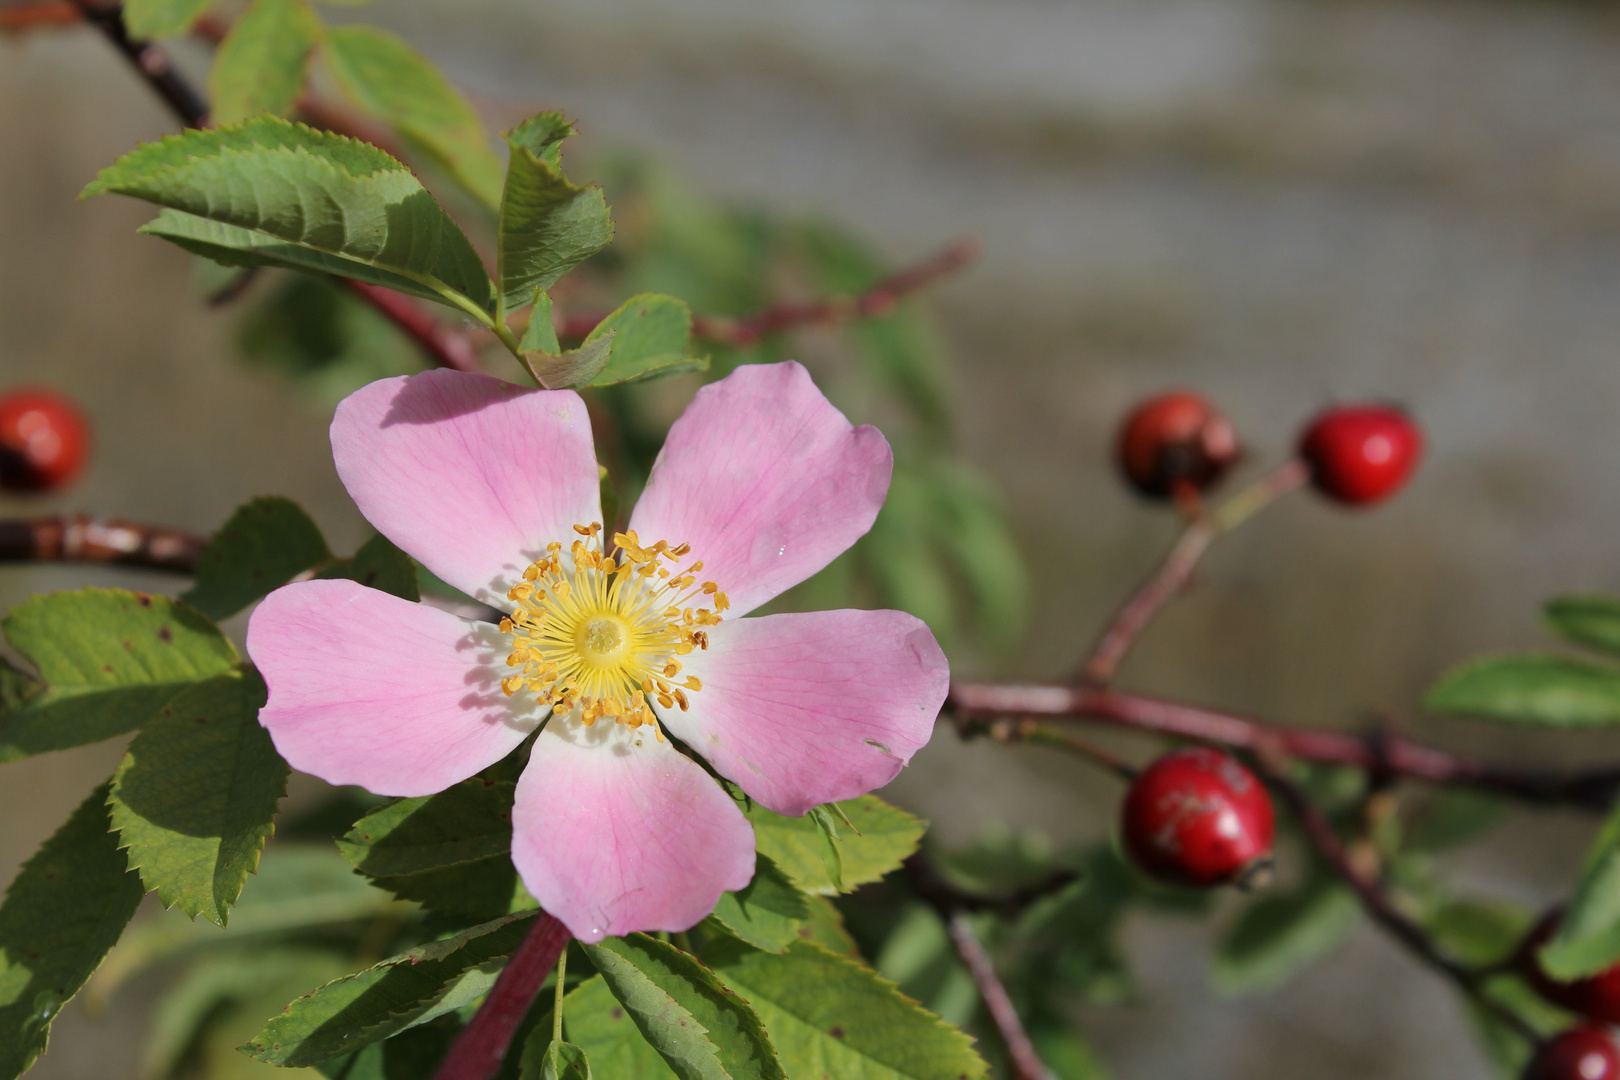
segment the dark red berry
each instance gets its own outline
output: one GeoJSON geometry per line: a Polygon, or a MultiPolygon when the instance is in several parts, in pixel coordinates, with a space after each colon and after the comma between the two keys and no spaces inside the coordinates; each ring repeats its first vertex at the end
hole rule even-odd
{"type": "Polygon", "coordinates": [[[48,390],[29,388],[10,391],[0,396],[0,488],[10,491],[44,492],[58,488],[75,479],[83,467],[88,451],[88,423],[74,403],[48,390]]]}
{"type": "Polygon", "coordinates": [[[1421,455],[1423,443],[1422,433],[1410,417],[1400,409],[1379,405],[1333,407],[1315,418],[1301,437],[1299,452],[1309,469],[1313,486],[1331,498],[1350,505],[1370,505],[1393,495],[1409,479],[1421,455]]]}
{"type": "Polygon", "coordinates": [[[1204,747],[1187,747],[1164,755],[1135,777],[1123,804],[1123,844],[1135,863],[1149,875],[1173,884],[1203,886],[1246,881],[1268,866],[1275,828],[1274,813],[1269,794],[1253,774],[1230,755],[1204,747]]]}
{"type": "Polygon", "coordinates": [[[1520,949],[1517,966],[1526,979],[1547,1000],[1595,1021],[1611,1024],[1620,1024],[1620,963],[1594,975],[1568,982],[1558,982],[1545,972],[1537,954],[1556,932],[1562,916],[1562,911],[1556,909],[1543,916],[1520,949]]]}
{"type": "Polygon", "coordinates": [[[1201,492],[1216,483],[1239,456],[1238,440],[1230,423],[1205,400],[1194,393],[1173,391],[1152,398],[1133,409],[1120,430],[1117,448],[1119,464],[1130,484],[1141,494],[1158,498],[1170,497],[1183,488],[1201,492]]]}
{"type": "Polygon", "coordinates": [[[1524,1074],[1524,1080],[1620,1080],[1620,1052],[1607,1032],[1597,1027],[1586,1026],[1568,1030],[1542,1043],[1524,1074]]]}

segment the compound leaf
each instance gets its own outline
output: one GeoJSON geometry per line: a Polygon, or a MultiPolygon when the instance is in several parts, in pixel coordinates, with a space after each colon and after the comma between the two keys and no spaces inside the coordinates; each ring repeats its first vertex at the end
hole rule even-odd
{"type": "Polygon", "coordinates": [[[29,1068],[46,1046],[51,1021],[90,976],[134,914],[143,894],[139,876],[129,871],[110,828],[106,802],[108,787],[104,782],[85,800],[68,820],[21,869],[0,906],[0,1077],[11,1080],[29,1068]]]}
{"type": "Polygon", "coordinates": [[[138,870],[147,889],[156,891],[162,903],[223,926],[272,832],[277,803],[285,793],[289,770],[256,717],[265,700],[264,683],[251,668],[194,684],[177,695],[146,725],[131,744],[115,776],[109,801],[113,823],[128,854],[130,868],[138,870]]]}
{"type": "Polygon", "coordinates": [[[124,590],[91,588],[34,597],[11,610],[0,623],[10,644],[35,664],[44,685],[21,697],[0,716],[0,763],[47,751],[87,744],[128,732],[155,715],[166,702],[189,684],[231,671],[239,661],[235,649],[211,622],[189,607],[168,598],[124,590]]]}

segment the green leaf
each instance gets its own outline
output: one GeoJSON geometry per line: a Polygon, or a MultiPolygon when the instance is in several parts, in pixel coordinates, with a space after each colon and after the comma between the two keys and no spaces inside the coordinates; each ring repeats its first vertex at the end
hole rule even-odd
{"type": "Polygon", "coordinates": [[[1427,693],[1423,705],[1432,711],[1476,716],[1526,724],[1573,727],[1605,726],[1620,723],[1620,668],[1571,657],[1544,655],[1525,655],[1475,660],[1446,672],[1427,693]]]}
{"type": "MultiPolygon", "coordinates": [[[[237,324],[236,345],[247,362],[289,380],[322,405],[332,406],[359,388],[381,378],[411,374],[423,369],[420,353],[394,324],[334,278],[325,275],[295,274],[282,276],[237,324]]],[[[212,229],[213,224],[190,218],[212,229]]]]}
{"type": "Polygon", "coordinates": [[[1073,1028],[1056,1028],[1043,1026],[1032,1029],[1029,1034],[1039,1056],[1058,1080],[1108,1080],[1109,1072],[1092,1047],[1073,1028]]]}
{"type": "Polygon", "coordinates": [[[403,137],[423,150],[487,207],[496,208],[501,198],[501,168],[480,118],[466,98],[444,78],[435,66],[399,37],[370,26],[351,25],[331,29],[326,36],[323,53],[340,91],[356,106],[396,128],[403,137]]]}
{"type": "Polygon", "coordinates": [[[346,859],[357,869],[373,877],[413,874],[507,854],[510,849],[512,830],[511,814],[515,791],[513,783],[472,778],[433,796],[401,799],[366,815],[337,844],[346,859]]]}
{"type": "Polygon", "coordinates": [[[11,1080],[29,1068],[46,1046],[51,1020],[84,984],[135,912],[143,893],[139,877],[130,871],[110,829],[106,804],[108,785],[103,783],[21,869],[0,905],[0,1077],[11,1080]]]}
{"type": "Polygon", "coordinates": [[[586,342],[578,349],[568,351],[560,355],[552,355],[542,352],[523,352],[522,361],[541,386],[550,389],[578,389],[591,384],[609,363],[615,342],[614,336],[611,332],[595,340],[586,342]]]}
{"type": "Polygon", "coordinates": [[[1404,851],[1436,853],[1457,848],[1477,839],[1501,821],[1506,808],[1503,800],[1497,796],[1474,790],[1456,789],[1436,792],[1424,801],[1409,823],[1403,845],[1404,851]]]}
{"type": "Polygon", "coordinates": [[[1613,654],[1620,654],[1620,598],[1598,595],[1558,597],[1549,602],[1544,609],[1544,617],[1552,629],[1569,640],[1613,654]]]}
{"type": "Polygon", "coordinates": [[[1441,952],[1466,965],[1483,968],[1500,964],[1518,951],[1535,918],[1532,912],[1519,906],[1496,900],[1448,899],[1435,905],[1424,921],[1424,926],[1441,952]]]}
{"type": "MultiPolygon", "coordinates": [[[[567,1042],[553,1042],[547,1033],[535,1029],[525,1049],[519,1075],[520,1080],[591,1080],[591,1070],[585,1051],[580,1047],[567,1042]]],[[[612,1080],[621,1080],[620,1074],[615,1073],[612,1080]]]]}
{"type": "Polygon", "coordinates": [[[585,951],[615,997],[630,1014],[640,1032],[682,1080],[783,1080],[784,1075],[764,1028],[747,1002],[720,984],[713,973],[681,950],[640,933],[585,946],[585,951]]]}
{"type": "Polygon", "coordinates": [[[270,1020],[242,1050],[259,1060],[282,1066],[307,1066],[354,1051],[442,1013],[435,1008],[443,1003],[457,1008],[487,991],[506,958],[517,949],[535,915],[519,914],[495,920],[443,941],[434,941],[328,984],[291,1003],[281,1015],[270,1020]]]}
{"type": "Polygon", "coordinates": [[[850,890],[844,879],[843,858],[838,825],[825,805],[813,807],[805,816],[818,828],[821,841],[820,848],[824,867],[832,887],[839,892],[850,890]]]}
{"type": "Polygon", "coordinates": [[[235,649],[213,624],[192,609],[168,598],[123,590],[95,588],[37,596],[11,610],[0,623],[9,642],[35,665],[45,686],[0,715],[0,762],[94,742],[126,733],[152,717],[175,694],[192,683],[231,671],[239,661],[235,649]]]}
{"type": "Polygon", "coordinates": [[[553,318],[553,304],[548,294],[543,290],[536,288],[533,293],[531,314],[519,346],[521,352],[541,352],[551,356],[559,355],[563,351],[557,335],[553,318]]]}
{"type": "Polygon", "coordinates": [[[614,997],[604,980],[598,976],[585,981],[564,999],[563,1007],[566,1036],[590,1057],[603,1077],[615,1080],[675,1080],[675,1075],[662,1057],[643,1037],[635,1022],[614,997]]]}
{"type": "Polygon", "coordinates": [[[953,1080],[984,1076],[988,1070],[966,1034],[945,1024],[869,969],[809,943],[796,943],[781,955],[754,950],[732,939],[719,938],[703,957],[726,984],[753,1004],[770,1031],[788,1075],[796,1077],[836,1077],[845,1080],[953,1080]]]}
{"type": "Polygon", "coordinates": [[[1612,966],[1620,957],[1620,808],[1615,808],[1604,823],[1588,854],[1582,875],[1554,937],[1540,952],[1542,966],[1554,979],[1569,980],[1596,974],[1612,966]]]}
{"type": "Polygon", "coordinates": [[[593,328],[585,340],[586,345],[608,334],[615,336],[612,359],[594,379],[593,386],[638,381],[680,371],[707,369],[707,359],[688,359],[685,354],[690,342],[692,319],[688,304],[671,296],[645,293],[630,298],[593,328]]]}
{"type": "Polygon", "coordinates": [[[1228,995],[1275,989],[1304,967],[1340,943],[1356,922],[1360,908],[1354,893],[1320,869],[1304,886],[1291,893],[1264,896],[1249,904],[1217,946],[1211,975],[1217,990],[1228,995]]]}
{"type": "Polygon", "coordinates": [[[272,822],[290,771],[256,717],[265,700],[264,683],[251,668],[192,685],[172,699],[132,742],[114,778],[109,805],[131,868],[138,870],[147,889],[156,891],[162,903],[223,926],[250,873],[256,869],[263,846],[274,830],[272,822]]]}
{"type": "MultiPolygon", "coordinates": [[[[900,866],[901,862],[914,852],[926,826],[920,819],[888,804],[871,794],[837,804],[857,829],[860,835],[845,834],[839,838],[844,884],[850,889],[876,880],[900,866]]],[[[824,832],[811,817],[787,818],[753,803],[743,809],[755,829],[757,850],[771,860],[795,886],[808,892],[827,894],[837,891],[823,857],[824,832]]]]}
{"type": "Polygon", "coordinates": [[[534,288],[546,289],[589,256],[604,248],[612,239],[614,230],[607,204],[599,187],[572,184],[561,171],[560,144],[575,129],[557,112],[536,115],[505,135],[511,153],[501,196],[497,248],[497,282],[503,310],[513,310],[530,301],[534,288]]]}
{"type": "Polygon", "coordinates": [[[859,949],[854,939],[845,928],[843,917],[833,902],[825,896],[808,897],[810,917],[799,929],[798,934],[801,939],[815,943],[837,954],[853,957],[859,957],[859,949]]]}
{"type": "Polygon", "coordinates": [[[504,856],[410,875],[388,876],[373,879],[374,884],[401,899],[415,901],[434,911],[465,920],[489,920],[508,914],[533,910],[538,906],[519,878],[509,856],[504,856]]]}
{"type": "MultiPolygon", "coordinates": [[[[873,964],[879,974],[896,984],[901,993],[914,999],[949,1023],[965,1023],[972,1019],[980,1004],[977,987],[955,948],[945,921],[934,907],[919,901],[905,904],[884,940],[873,964]]],[[[986,927],[975,928],[982,933],[986,927]]]]}
{"type": "Polygon", "coordinates": [[[756,857],[755,876],[743,890],[723,893],[711,916],[730,932],[750,944],[767,951],[780,952],[792,942],[800,939],[800,929],[811,916],[810,902],[765,855],[756,857]]]}
{"type": "Polygon", "coordinates": [[[174,36],[186,33],[201,15],[213,4],[214,0],[127,0],[123,7],[124,20],[130,36],[137,39],[148,39],[174,36]]]}
{"type": "Polygon", "coordinates": [[[401,280],[415,283],[409,292],[458,307],[488,325],[494,302],[492,286],[471,243],[409,171],[395,159],[371,145],[266,115],[236,125],[175,135],[139,147],[100,172],[81,197],[107,193],[130,195],[215,224],[213,229],[172,215],[162,216],[144,230],[180,242],[186,248],[239,265],[281,265],[342,275],[397,287],[401,280]]]}
{"type": "Polygon", "coordinates": [[[335,578],[349,579],[413,602],[421,600],[416,566],[413,560],[379,532],[366,542],[353,557],[318,569],[315,576],[322,579],[335,578]]]}
{"type": "Polygon", "coordinates": [[[215,620],[227,618],[291,580],[294,576],[332,558],[318,527],[296,503],[279,496],[259,497],[239,507],[210,540],[198,561],[194,585],[180,598],[215,620]]]}
{"type": "Polygon", "coordinates": [[[263,112],[285,117],[292,110],[303,87],[308,57],[321,31],[321,21],[306,0],[254,0],[233,25],[218,49],[209,75],[212,102],[211,121],[217,125],[234,124],[263,112]]]}

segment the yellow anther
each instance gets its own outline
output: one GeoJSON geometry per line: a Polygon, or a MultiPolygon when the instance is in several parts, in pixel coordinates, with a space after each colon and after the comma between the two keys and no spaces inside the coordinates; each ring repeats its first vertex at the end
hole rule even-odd
{"type": "Polygon", "coordinates": [[[701,590],[704,594],[712,595],[718,592],[718,588],[717,584],[711,581],[702,583],[701,590]]]}
{"type": "Polygon", "coordinates": [[[703,687],[700,679],[695,676],[688,676],[683,684],[684,688],[694,691],[701,691],[703,687]]]}
{"type": "Polygon", "coordinates": [[[715,595],[716,611],[724,611],[729,610],[730,604],[727,595],[723,592],[717,592],[715,595]]]}
{"type": "Polygon", "coordinates": [[[500,630],[504,633],[511,633],[513,630],[513,623],[510,617],[503,617],[500,622],[500,630]]]}
{"type": "Polygon", "coordinates": [[[574,531],[581,536],[588,536],[592,535],[592,528],[582,525],[577,524],[572,527],[574,531]]]}
{"type": "Polygon", "coordinates": [[[679,707],[683,711],[687,711],[689,707],[689,703],[684,693],[679,689],[675,689],[672,693],[679,707]]]}

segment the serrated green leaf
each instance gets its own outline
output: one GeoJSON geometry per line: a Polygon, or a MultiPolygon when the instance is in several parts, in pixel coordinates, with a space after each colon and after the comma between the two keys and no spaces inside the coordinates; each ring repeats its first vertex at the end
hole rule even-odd
{"type": "Polygon", "coordinates": [[[523,885],[508,855],[447,868],[408,875],[377,877],[372,882],[402,900],[414,901],[433,911],[465,920],[489,920],[508,914],[533,910],[539,906],[523,885]]]}
{"type": "Polygon", "coordinates": [[[1545,655],[1525,655],[1480,659],[1448,670],[1427,693],[1423,704],[1431,711],[1488,718],[1526,724],[1569,727],[1593,727],[1620,724],[1620,668],[1572,657],[1545,655]]]}
{"type": "Polygon", "coordinates": [[[840,842],[840,833],[836,822],[825,805],[813,807],[805,816],[817,827],[820,838],[820,852],[829,881],[834,890],[841,892],[850,890],[845,881],[842,850],[840,842]]]}
{"type": "Polygon", "coordinates": [[[1544,610],[1544,618],[1552,629],[1569,640],[1613,654],[1620,654],[1620,598],[1598,595],[1580,595],[1555,598],[1547,604],[1544,610]]]}
{"type": "Polygon", "coordinates": [[[464,980],[477,980],[486,992],[496,972],[521,942],[535,915],[519,914],[492,921],[443,941],[434,941],[328,984],[291,1003],[281,1015],[270,1020],[243,1051],[260,1060],[283,1066],[306,1066],[352,1052],[422,1021],[442,1002],[453,995],[464,980]]]}
{"type": "Polygon", "coordinates": [[[416,283],[413,293],[455,306],[489,324],[494,302],[491,284],[471,243],[403,164],[373,146],[267,115],[235,125],[171,136],[132,151],[107,168],[83,191],[83,197],[106,193],[125,194],[220,225],[278,240],[302,253],[302,259],[229,229],[207,230],[173,216],[161,217],[146,229],[213,257],[217,250],[240,253],[239,265],[275,264],[334,273],[392,286],[400,278],[416,283]]]}
{"type": "Polygon", "coordinates": [[[254,0],[233,25],[219,47],[210,72],[211,120],[216,125],[235,124],[263,112],[285,117],[292,110],[303,87],[309,54],[321,32],[321,21],[307,0],[254,0]]]}
{"type": "MultiPolygon", "coordinates": [[[[900,866],[901,862],[914,852],[926,826],[920,819],[888,804],[871,794],[837,804],[859,831],[859,835],[844,833],[839,840],[845,885],[850,888],[875,881],[900,866]]],[[[787,818],[754,804],[743,808],[755,830],[757,848],[779,868],[793,884],[807,892],[826,894],[837,891],[823,859],[823,832],[810,817],[787,818]]]]}
{"type": "Polygon", "coordinates": [[[1520,906],[1497,900],[1447,899],[1436,905],[1422,923],[1440,951],[1462,963],[1479,968],[1500,964],[1515,953],[1530,930],[1535,917],[1532,912],[1520,906]]]}
{"type": "Polygon", "coordinates": [[[557,335],[553,318],[553,305],[549,296],[544,290],[537,288],[533,291],[530,317],[519,345],[520,352],[540,352],[550,355],[557,355],[563,352],[557,335]]]}
{"type": "Polygon", "coordinates": [[[645,293],[630,298],[593,328],[585,340],[587,345],[609,333],[615,335],[612,359],[593,381],[593,385],[608,385],[642,380],[655,374],[674,373],[671,369],[696,370],[692,365],[701,362],[688,359],[685,354],[690,342],[692,319],[688,304],[671,296],[645,293]]]}
{"type": "Polygon", "coordinates": [[[581,1047],[595,1064],[601,1076],[615,1080],[675,1080],[675,1075],[662,1057],[643,1037],[635,1022],[614,997],[604,980],[600,976],[589,979],[567,995],[563,1004],[565,1033],[570,1041],[581,1047]]]}
{"type": "Polygon", "coordinates": [[[131,38],[148,39],[175,36],[187,32],[200,16],[213,4],[214,0],[127,0],[123,7],[124,20],[131,38]]]}
{"type": "Polygon", "coordinates": [[[808,919],[799,929],[798,934],[801,940],[810,941],[840,955],[859,958],[859,949],[854,939],[846,929],[842,915],[831,900],[824,896],[808,896],[810,915],[808,919]]]}
{"type": "Polygon", "coordinates": [[[781,955],[754,950],[733,939],[719,938],[703,956],[725,984],[751,1002],[767,1025],[787,1074],[796,1077],[838,1076],[839,1080],[957,1080],[985,1076],[988,1067],[973,1049],[971,1039],[899,993],[895,986],[860,964],[808,943],[796,943],[781,955]]]}
{"type": "Polygon", "coordinates": [[[1249,904],[1217,945],[1211,975],[1216,988],[1224,994],[1239,994],[1276,989],[1304,967],[1340,943],[1356,922],[1360,907],[1354,894],[1323,870],[1292,893],[1263,896],[1249,904]]]}
{"type": "Polygon", "coordinates": [[[800,939],[800,931],[811,915],[810,902],[765,855],[756,857],[755,876],[744,889],[722,894],[711,917],[742,940],[767,951],[780,952],[790,943],[800,939]]]}
{"type": "Polygon", "coordinates": [[[106,803],[108,783],[96,788],[67,821],[23,866],[0,904],[0,1076],[10,1080],[28,1069],[46,1047],[51,1021],[87,980],[133,915],[144,893],[137,875],[129,871],[110,828],[106,803]]]}
{"type": "Polygon", "coordinates": [[[1557,933],[1540,951],[1541,964],[1554,979],[1569,980],[1596,974],[1612,966],[1620,957],[1620,808],[1615,808],[1605,822],[1588,853],[1580,880],[1561,920],[1557,933]]]}
{"type": "Polygon", "coordinates": [[[319,569],[315,576],[320,579],[339,578],[348,579],[413,602],[421,600],[415,562],[379,532],[366,542],[350,559],[342,560],[319,569]]]}
{"type": "Polygon", "coordinates": [[[342,93],[357,107],[394,127],[401,135],[431,156],[484,205],[494,210],[501,198],[501,168],[478,114],[464,96],[430,62],[399,37],[371,26],[349,25],[329,30],[322,48],[329,68],[342,93]]]}
{"type": "MultiPolygon", "coordinates": [[[[567,1042],[553,1042],[548,1034],[537,1029],[532,1035],[524,1053],[519,1075],[520,1080],[591,1080],[591,1070],[585,1051],[580,1047],[567,1042]],[[539,1047],[532,1054],[529,1047],[539,1047]]],[[[612,1080],[620,1080],[620,1074],[612,1074],[612,1080]]]]}
{"type": "Polygon", "coordinates": [[[895,984],[901,993],[914,999],[949,1023],[967,1023],[979,1008],[979,995],[972,977],[963,965],[953,943],[945,920],[935,908],[920,901],[905,904],[872,963],[878,973],[895,984]]]}
{"type": "Polygon", "coordinates": [[[357,869],[371,876],[409,875],[503,855],[510,851],[512,828],[511,816],[516,784],[472,778],[432,796],[401,799],[365,815],[337,844],[344,857],[357,869]]]}
{"type": "Polygon", "coordinates": [[[297,504],[281,496],[258,497],[238,508],[210,540],[199,559],[192,588],[180,598],[214,620],[227,618],[289,581],[298,574],[332,558],[318,527],[297,504]]]}
{"type": "Polygon", "coordinates": [[[37,596],[11,610],[0,623],[9,642],[37,667],[44,686],[0,715],[0,762],[85,744],[127,733],[153,716],[172,696],[192,683],[231,671],[239,661],[235,649],[213,624],[191,608],[168,598],[123,590],[95,588],[37,596]]]}
{"type": "MultiPolygon", "coordinates": [[[[380,1043],[375,1043],[354,1054],[326,1061],[316,1066],[317,1074],[337,1080],[431,1080],[463,1027],[454,1017],[446,1017],[431,1023],[411,1028],[380,1043]]],[[[516,1070],[504,1067],[495,1076],[501,1080],[516,1080],[516,1070]]],[[[524,1038],[530,1017],[519,1024],[516,1038],[524,1038]]],[[[259,1075],[264,1076],[264,1067],[256,1065],[259,1075]]]]}
{"type": "Polygon", "coordinates": [[[131,869],[138,870],[147,889],[157,892],[162,903],[223,926],[274,827],[272,822],[290,771],[256,717],[265,700],[265,685],[253,669],[245,669],[195,684],[172,698],[132,742],[114,778],[109,806],[131,869]]]}
{"type": "Polygon", "coordinates": [[[577,265],[612,241],[614,231],[607,204],[599,187],[575,185],[563,174],[560,162],[560,144],[574,129],[559,113],[541,113],[504,135],[511,153],[500,200],[497,257],[497,279],[503,310],[514,310],[529,302],[534,289],[546,289],[577,265]]]}
{"type": "Polygon", "coordinates": [[[610,332],[595,340],[584,343],[579,349],[567,351],[560,355],[552,355],[542,352],[524,352],[521,360],[539,384],[548,389],[579,389],[591,384],[609,363],[615,344],[615,336],[610,332]]]}
{"type": "Polygon", "coordinates": [[[615,997],[630,1014],[640,1032],[682,1080],[784,1080],[784,1074],[758,1016],[747,1002],[723,986],[713,973],[681,950],[640,933],[585,946],[587,954],[615,997]]]}

